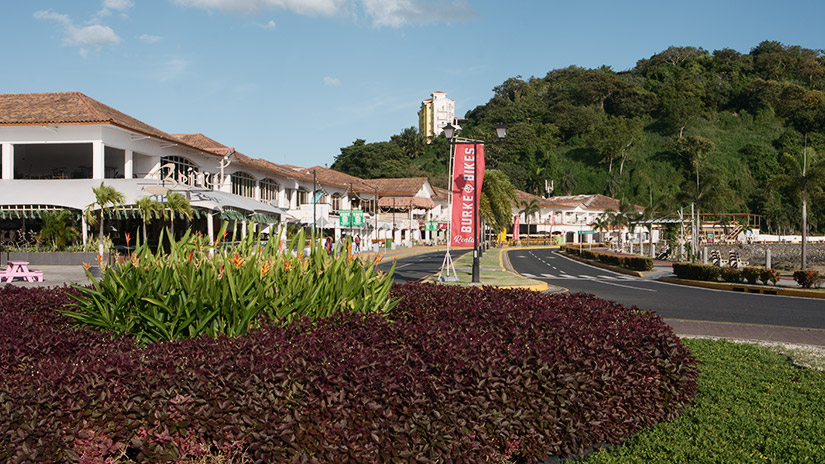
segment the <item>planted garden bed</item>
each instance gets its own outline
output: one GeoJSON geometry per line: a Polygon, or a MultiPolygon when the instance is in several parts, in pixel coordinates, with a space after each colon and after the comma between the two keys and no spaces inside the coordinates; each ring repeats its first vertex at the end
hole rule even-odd
{"type": "Polygon", "coordinates": [[[64,290],[4,287],[0,294],[0,461],[67,462],[121,456],[138,461],[193,460],[205,453],[242,453],[254,462],[492,462],[498,458],[532,464],[553,456],[570,456],[601,445],[619,443],[640,430],[677,414],[695,394],[697,373],[692,356],[659,317],[585,295],[549,295],[521,290],[470,289],[415,284],[393,288],[392,297],[402,299],[387,317],[377,314],[339,314],[312,321],[301,319],[287,325],[265,323],[236,338],[217,336],[139,345],[129,337],[113,338],[108,332],[74,328],[70,319],[54,311],[73,301],[64,290]]]}

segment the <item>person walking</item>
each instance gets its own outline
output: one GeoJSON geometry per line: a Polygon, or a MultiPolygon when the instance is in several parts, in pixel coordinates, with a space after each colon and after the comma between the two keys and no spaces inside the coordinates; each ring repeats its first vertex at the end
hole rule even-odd
{"type": "Polygon", "coordinates": [[[354,242],[355,244],[355,252],[358,253],[360,252],[360,248],[361,240],[360,235],[356,235],[354,242]]]}

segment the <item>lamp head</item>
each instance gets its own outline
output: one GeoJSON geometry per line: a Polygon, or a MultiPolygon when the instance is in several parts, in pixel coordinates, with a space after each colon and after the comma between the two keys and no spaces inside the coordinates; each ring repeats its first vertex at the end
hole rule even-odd
{"type": "Polygon", "coordinates": [[[502,123],[500,123],[496,128],[496,132],[499,139],[501,141],[505,138],[507,126],[502,123]]]}
{"type": "Polygon", "coordinates": [[[455,134],[455,128],[452,124],[448,123],[443,129],[446,137],[449,140],[451,140],[455,134]]]}

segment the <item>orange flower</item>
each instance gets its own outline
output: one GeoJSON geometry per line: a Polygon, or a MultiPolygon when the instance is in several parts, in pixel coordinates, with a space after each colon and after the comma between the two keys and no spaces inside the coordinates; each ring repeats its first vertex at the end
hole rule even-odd
{"type": "Polygon", "coordinates": [[[223,277],[224,273],[224,267],[222,264],[220,267],[220,272],[218,274],[218,278],[219,280],[223,277]]]}
{"type": "Polygon", "coordinates": [[[230,260],[233,264],[235,267],[239,267],[242,265],[245,260],[244,258],[240,258],[238,254],[233,252],[233,256],[230,260]]]}
{"type": "Polygon", "coordinates": [[[382,259],[381,255],[376,255],[375,258],[375,264],[381,263],[382,259]]]}
{"type": "Polygon", "coordinates": [[[125,233],[125,238],[127,247],[128,247],[130,242],[131,236],[129,232],[125,233]]]}
{"type": "Polygon", "coordinates": [[[271,267],[269,263],[264,263],[261,270],[262,274],[261,273],[262,277],[266,275],[271,269],[271,267]]]}
{"type": "Polygon", "coordinates": [[[97,261],[99,265],[101,265],[103,260],[103,255],[99,253],[96,258],[97,261]]]}
{"type": "Polygon", "coordinates": [[[289,260],[285,260],[284,263],[284,270],[289,270],[291,266],[291,261],[289,260]]]}
{"type": "Polygon", "coordinates": [[[83,263],[84,270],[88,270],[92,267],[91,264],[84,262],[83,263]]]}

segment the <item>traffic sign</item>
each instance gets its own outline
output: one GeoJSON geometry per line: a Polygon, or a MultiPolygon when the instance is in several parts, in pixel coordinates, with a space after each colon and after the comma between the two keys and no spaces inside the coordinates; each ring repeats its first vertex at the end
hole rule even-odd
{"type": "Polygon", "coordinates": [[[595,234],[595,231],[591,230],[580,230],[576,232],[580,235],[584,235],[595,234]]]}

